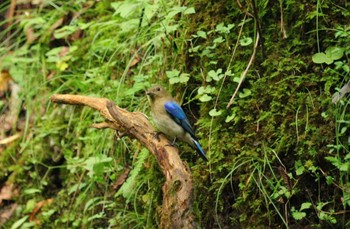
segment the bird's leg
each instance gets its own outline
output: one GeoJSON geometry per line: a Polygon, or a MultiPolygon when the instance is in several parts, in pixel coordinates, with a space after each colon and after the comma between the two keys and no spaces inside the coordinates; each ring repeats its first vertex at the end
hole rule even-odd
{"type": "Polygon", "coordinates": [[[172,144],[167,144],[166,146],[176,147],[175,144],[176,140],[176,136],[171,143],[172,144]]]}
{"type": "Polygon", "coordinates": [[[171,144],[173,146],[174,146],[176,141],[176,137],[175,137],[171,144]]]}

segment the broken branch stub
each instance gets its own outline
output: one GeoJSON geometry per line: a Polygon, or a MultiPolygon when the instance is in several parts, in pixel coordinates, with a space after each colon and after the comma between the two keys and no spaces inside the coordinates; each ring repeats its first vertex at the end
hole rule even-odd
{"type": "Polygon", "coordinates": [[[177,148],[171,146],[169,140],[162,135],[155,137],[155,131],[145,115],[140,112],[130,112],[117,106],[111,101],[105,98],[96,98],[78,95],[60,94],[51,95],[51,101],[57,103],[62,103],[74,105],[85,105],[99,111],[105,118],[107,122],[92,125],[97,128],[110,128],[136,139],[150,151],[155,157],[165,177],[165,183],[162,188],[163,194],[163,201],[161,215],[161,228],[194,228],[193,216],[190,209],[192,197],[192,179],[191,174],[187,165],[181,161],[177,148]]]}

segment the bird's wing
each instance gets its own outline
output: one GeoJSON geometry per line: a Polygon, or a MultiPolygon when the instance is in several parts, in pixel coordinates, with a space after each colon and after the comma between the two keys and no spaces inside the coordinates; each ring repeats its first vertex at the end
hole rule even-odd
{"type": "Polygon", "coordinates": [[[178,124],[187,132],[192,136],[192,138],[196,139],[194,131],[191,126],[188,119],[187,119],[186,115],[180,105],[175,102],[171,101],[170,102],[166,102],[164,105],[164,107],[167,112],[177,124],[178,124]]]}

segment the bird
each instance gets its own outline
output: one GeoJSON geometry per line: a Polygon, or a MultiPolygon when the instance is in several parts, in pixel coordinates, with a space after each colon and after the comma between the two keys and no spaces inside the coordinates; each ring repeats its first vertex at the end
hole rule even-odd
{"type": "Polygon", "coordinates": [[[208,161],[205,152],[202,148],[197,139],[194,131],[185,113],[179,104],[175,100],[168,91],[166,91],[162,86],[156,85],[147,90],[146,94],[150,103],[151,111],[151,116],[158,130],[174,140],[178,139],[187,143],[198,152],[198,153],[204,161],[208,161]]]}

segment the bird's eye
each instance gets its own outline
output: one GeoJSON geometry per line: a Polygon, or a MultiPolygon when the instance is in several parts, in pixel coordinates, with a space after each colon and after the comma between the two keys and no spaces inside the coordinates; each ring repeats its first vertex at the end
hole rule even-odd
{"type": "Polygon", "coordinates": [[[157,87],[156,90],[159,91],[161,90],[160,87],[157,87]]]}

